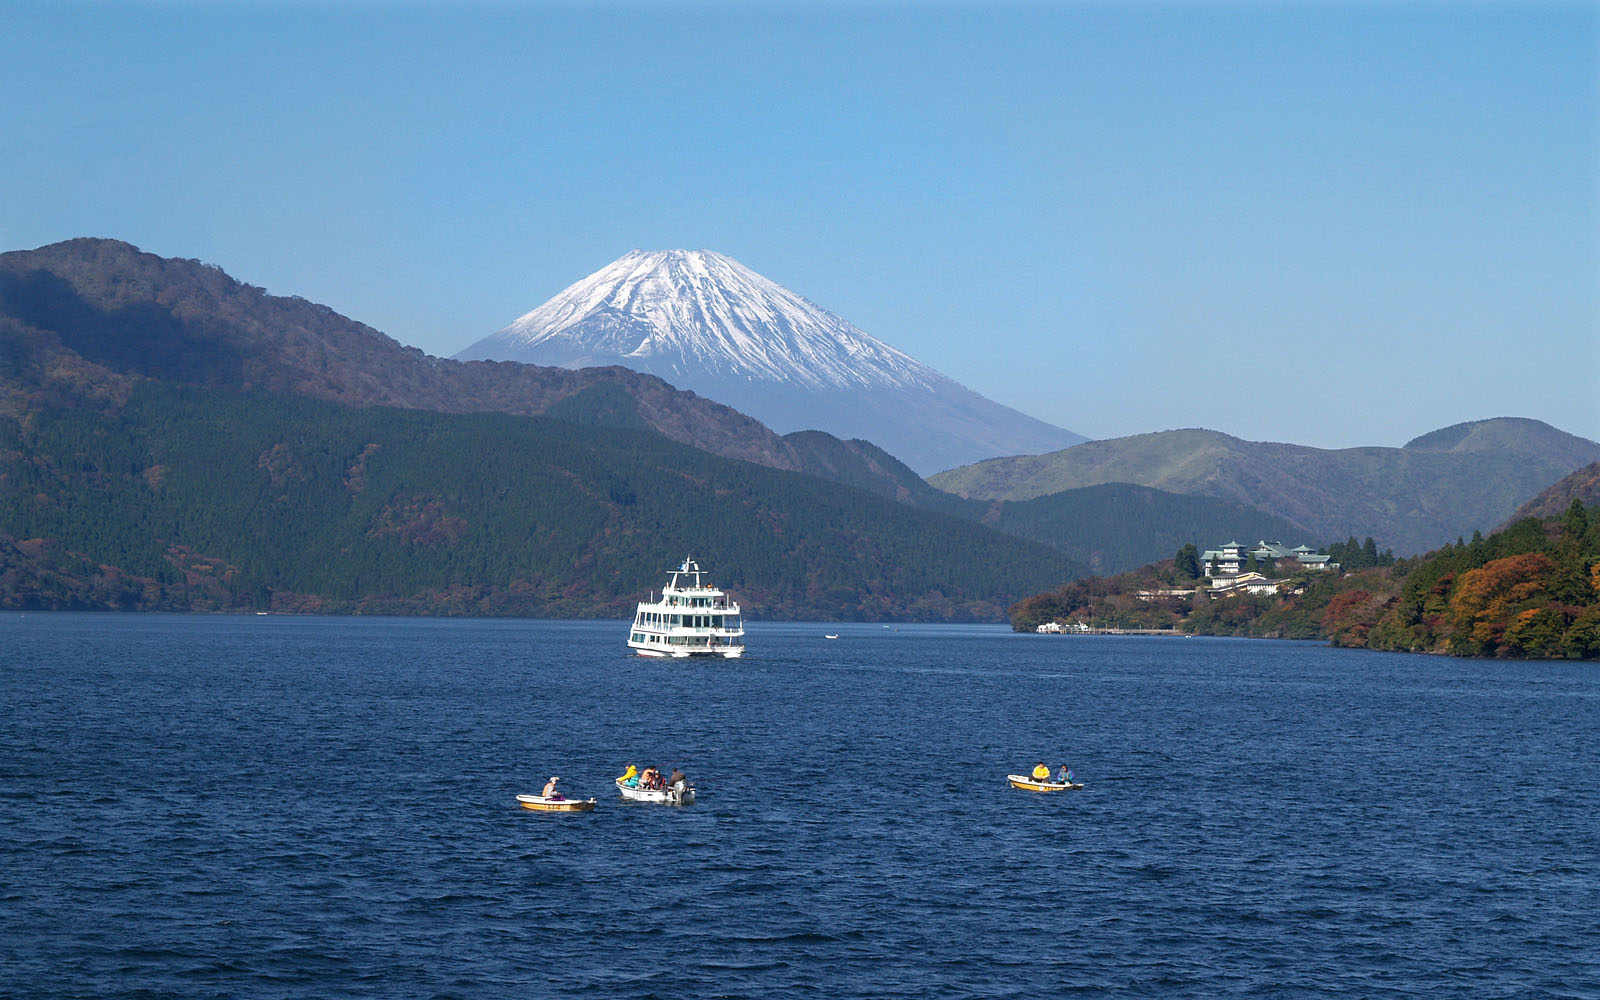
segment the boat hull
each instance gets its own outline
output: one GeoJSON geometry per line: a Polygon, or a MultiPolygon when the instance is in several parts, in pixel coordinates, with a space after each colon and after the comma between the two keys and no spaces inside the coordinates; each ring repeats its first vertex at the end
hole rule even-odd
{"type": "Polygon", "coordinates": [[[695,791],[692,785],[688,787],[680,794],[673,789],[653,790],[642,789],[624,784],[621,779],[615,779],[616,788],[625,800],[640,802],[673,805],[687,805],[695,802],[695,791]]]}
{"type": "Polygon", "coordinates": [[[585,812],[594,810],[597,800],[593,798],[585,800],[563,799],[549,799],[542,796],[527,794],[517,794],[516,799],[522,808],[533,811],[558,812],[585,812]]]}
{"type": "Polygon", "coordinates": [[[1067,783],[1052,781],[1038,781],[1025,775],[1011,774],[1006,777],[1011,786],[1018,789],[1042,793],[1072,790],[1080,790],[1084,787],[1082,783],[1067,783]]]}
{"type": "Polygon", "coordinates": [[[744,646],[727,646],[703,648],[660,648],[647,646],[630,641],[629,647],[640,656],[663,658],[689,658],[693,657],[740,658],[744,651],[744,646]]]}

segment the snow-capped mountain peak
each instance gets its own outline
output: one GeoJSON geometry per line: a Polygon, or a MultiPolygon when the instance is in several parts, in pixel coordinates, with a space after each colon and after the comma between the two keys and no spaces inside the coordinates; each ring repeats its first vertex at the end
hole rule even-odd
{"type": "Polygon", "coordinates": [[[703,250],[634,251],[570,286],[544,304],[456,355],[457,359],[512,361],[571,368],[617,365],[652,374],[753,416],[780,433],[813,428],[874,442],[924,475],[987,457],[1054,451],[1084,438],[988,400],[721,253],[703,250]]]}
{"type": "Polygon", "coordinates": [[[457,358],[516,360],[569,367],[619,363],[648,370],[671,381],[712,374],[822,388],[868,388],[891,385],[928,387],[941,379],[937,372],[723,254],[705,250],[633,251],[571,286],[495,334],[461,352],[457,358]]]}

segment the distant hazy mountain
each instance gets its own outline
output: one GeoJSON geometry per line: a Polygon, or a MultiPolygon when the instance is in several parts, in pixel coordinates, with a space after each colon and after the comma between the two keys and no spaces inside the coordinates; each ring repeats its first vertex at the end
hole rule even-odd
{"type": "Polygon", "coordinates": [[[1371,536],[1400,555],[1425,551],[1477,530],[1490,531],[1535,493],[1577,468],[1600,459],[1600,444],[1566,433],[1534,419],[1504,418],[1459,424],[1419,437],[1401,448],[1320,449],[1288,444],[1248,442],[1209,430],[1177,430],[1092,442],[1052,454],[992,460],[930,477],[932,486],[970,498],[1022,500],[1100,483],[1128,482],[1180,493],[1228,498],[1283,517],[1321,541],[1371,536]]]}
{"type": "Polygon", "coordinates": [[[634,251],[571,286],[505,328],[456,354],[459,360],[508,360],[573,368],[616,364],[649,373],[750,414],[781,433],[816,428],[846,438],[867,438],[922,474],[989,457],[1047,451],[1069,446],[1085,439],[985,398],[724,255],[706,251],[634,251]]]}

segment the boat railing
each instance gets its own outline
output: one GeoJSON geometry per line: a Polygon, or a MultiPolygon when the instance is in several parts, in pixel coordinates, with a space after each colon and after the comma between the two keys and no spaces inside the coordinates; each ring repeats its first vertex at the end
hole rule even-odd
{"type": "Polygon", "coordinates": [[[677,592],[669,592],[664,595],[664,603],[688,606],[713,607],[722,607],[732,603],[725,594],[709,598],[687,596],[677,592]],[[694,604],[693,602],[710,600],[710,604],[694,604]]]}

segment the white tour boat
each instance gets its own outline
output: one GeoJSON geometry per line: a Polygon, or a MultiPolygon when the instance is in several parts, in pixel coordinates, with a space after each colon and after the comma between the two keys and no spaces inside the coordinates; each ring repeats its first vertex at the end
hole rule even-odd
{"type": "Polygon", "coordinates": [[[744,653],[742,620],[738,604],[730,600],[724,592],[703,581],[699,565],[690,557],[673,573],[659,598],[639,603],[627,645],[641,655],[663,657],[714,656],[737,658],[744,653]]]}

